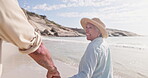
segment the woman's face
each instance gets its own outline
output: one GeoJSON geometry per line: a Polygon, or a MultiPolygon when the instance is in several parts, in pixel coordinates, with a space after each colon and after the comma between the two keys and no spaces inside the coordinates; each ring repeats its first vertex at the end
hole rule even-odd
{"type": "Polygon", "coordinates": [[[86,29],[86,32],[87,40],[91,40],[91,41],[98,37],[101,33],[97,27],[90,23],[87,23],[86,27],[85,31],[86,29]]]}

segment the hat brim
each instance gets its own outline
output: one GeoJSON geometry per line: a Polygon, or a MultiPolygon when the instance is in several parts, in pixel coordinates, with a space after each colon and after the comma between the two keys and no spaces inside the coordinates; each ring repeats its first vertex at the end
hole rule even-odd
{"type": "Polygon", "coordinates": [[[86,29],[87,22],[88,23],[90,23],[97,27],[100,31],[102,35],[103,38],[107,38],[108,36],[108,34],[104,26],[103,26],[95,21],[92,20],[88,18],[85,18],[81,19],[81,24],[84,29],[86,29]]]}

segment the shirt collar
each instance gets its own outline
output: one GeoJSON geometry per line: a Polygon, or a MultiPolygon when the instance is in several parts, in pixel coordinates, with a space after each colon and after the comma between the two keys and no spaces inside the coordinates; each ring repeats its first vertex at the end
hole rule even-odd
{"type": "Polygon", "coordinates": [[[91,41],[92,42],[97,42],[95,41],[99,42],[98,41],[100,42],[101,41],[102,43],[103,39],[102,37],[98,37],[91,41]]]}

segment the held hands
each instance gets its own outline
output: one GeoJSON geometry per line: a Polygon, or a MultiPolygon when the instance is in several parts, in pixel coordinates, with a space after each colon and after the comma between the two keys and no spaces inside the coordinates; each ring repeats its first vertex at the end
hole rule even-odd
{"type": "Polygon", "coordinates": [[[56,69],[52,70],[48,70],[47,74],[47,78],[61,78],[60,75],[60,73],[58,72],[56,67],[53,67],[56,69]]]}

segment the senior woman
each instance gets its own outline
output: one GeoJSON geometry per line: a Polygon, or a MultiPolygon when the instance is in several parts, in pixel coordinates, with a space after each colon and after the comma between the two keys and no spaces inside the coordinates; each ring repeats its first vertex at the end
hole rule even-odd
{"type": "Polygon", "coordinates": [[[81,59],[79,66],[79,69],[78,74],[75,75],[69,78],[113,78],[112,68],[111,63],[110,50],[104,38],[107,38],[108,36],[105,26],[105,25],[100,19],[96,18],[91,19],[87,18],[83,18],[82,20],[81,18],[81,24],[84,29],[86,32],[86,36],[88,41],[89,40],[91,41],[87,47],[86,51],[85,52],[85,53],[81,59]]]}

